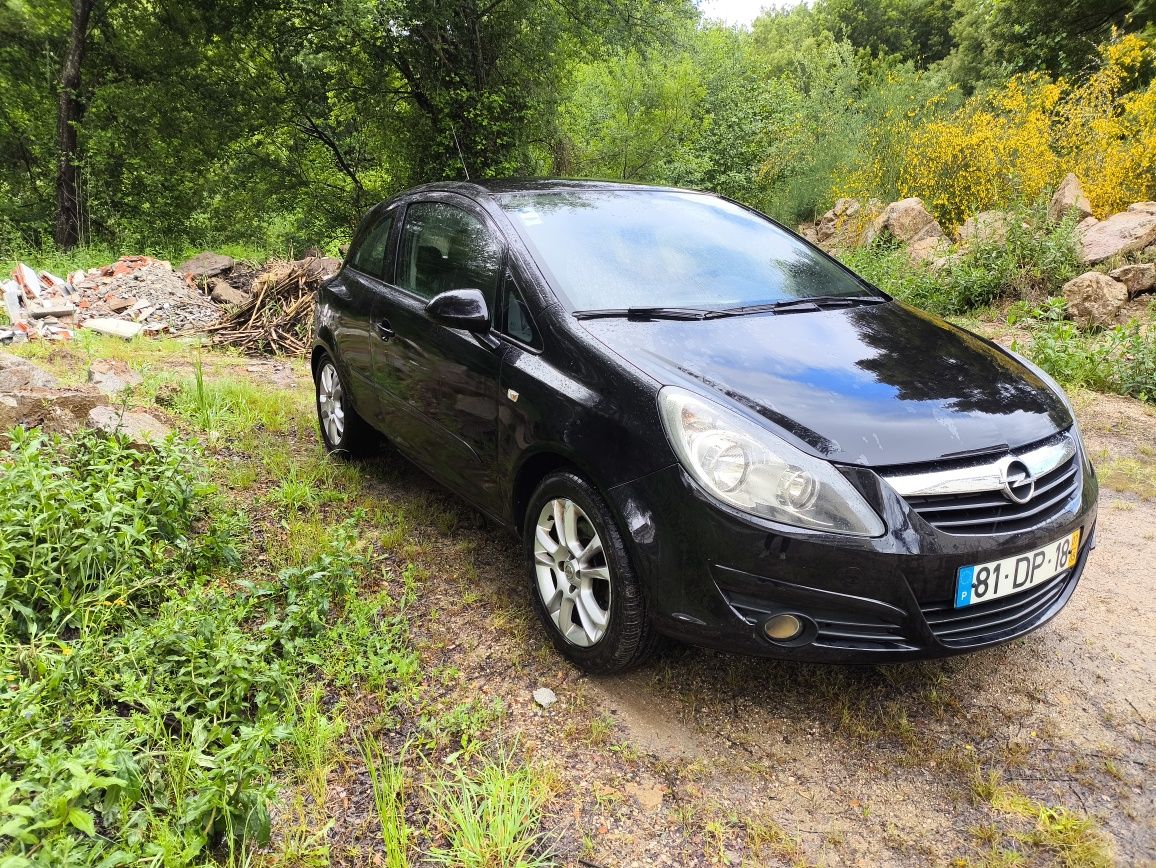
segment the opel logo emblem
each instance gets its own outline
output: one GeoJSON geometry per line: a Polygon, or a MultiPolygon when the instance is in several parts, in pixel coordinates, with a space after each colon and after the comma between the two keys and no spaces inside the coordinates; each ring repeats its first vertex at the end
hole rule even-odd
{"type": "Polygon", "coordinates": [[[1016,504],[1024,504],[1031,500],[1035,493],[1035,478],[1027,466],[1021,461],[1013,459],[1003,466],[1001,473],[1002,490],[1006,498],[1016,504]]]}

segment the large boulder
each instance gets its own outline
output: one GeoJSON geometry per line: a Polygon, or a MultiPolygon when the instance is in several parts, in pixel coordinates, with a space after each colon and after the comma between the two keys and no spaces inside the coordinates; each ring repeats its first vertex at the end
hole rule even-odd
{"type": "Polygon", "coordinates": [[[1071,211],[1077,212],[1076,223],[1092,215],[1091,206],[1075,174],[1069,172],[1058,187],[1049,204],[1048,211],[1048,219],[1055,223],[1061,222],[1071,211]]]}
{"type": "Polygon", "coordinates": [[[1129,296],[1133,297],[1156,289],[1156,264],[1150,263],[1126,265],[1108,272],[1111,278],[1123,284],[1127,288],[1129,296]]]}
{"type": "Polygon", "coordinates": [[[1090,271],[1067,282],[1062,289],[1062,294],[1067,303],[1069,314],[1079,327],[1084,328],[1109,326],[1115,323],[1117,315],[1128,300],[1128,292],[1125,285],[1100,272],[1090,271]]]}
{"type": "Polygon", "coordinates": [[[177,271],[194,279],[201,280],[218,276],[232,269],[236,262],[232,257],[207,251],[198,254],[180,265],[177,271]]]}
{"type": "Polygon", "coordinates": [[[945,234],[933,215],[929,212],[920,198],[913,197],[891,203],[873,220],[863,236],[863,244],[870,244],[886,232],[899,241],[908,244],[932,238],[946,238],[945,234]]]}
{"type": "Polygon", "coordinates": [[[961,244],[967,245],[973,242],[986,242],[1001,243],[1006,240],[1013,217],[1006,212],[995,210],[990,210],[978,213],[966,219],[956,232],[956,240],[961,244]]]}
{"type": "Polygon", "coordinates": [[[1151,211],[1145,209],[1150,203],[1136,203],[1127,210],[1095,223],[1082,222],[1078,228],[1077,235],[1083,262],[1090,265],[1098,263],[1115,256],[1138,251],[1156,242],[1156,204],[1151,211]]]}

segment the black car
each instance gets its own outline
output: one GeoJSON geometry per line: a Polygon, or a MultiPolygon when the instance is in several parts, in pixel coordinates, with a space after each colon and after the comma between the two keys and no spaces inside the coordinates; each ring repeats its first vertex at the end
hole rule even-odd
{"type": "Polygon", "coordinates": [[[777,223],[726,198],[684,190],[591,182],[440,183],[414,189],[374,208],[364,219],[341,270],[319,293],[312,360],[322,438],[328,451],[356,453],[372,447],[379,431],[411,460],[521,538],[534,605],[557,650],[586,670],[613,673],[643,661],[663,636],[743,653],[812,661],[876,663],[956,654],[1019,637],[1051,619],[1069,601],[1094,543],[1098,485],[1064,392],[1041,369],[998,345],[889,297],[777,223]]]}

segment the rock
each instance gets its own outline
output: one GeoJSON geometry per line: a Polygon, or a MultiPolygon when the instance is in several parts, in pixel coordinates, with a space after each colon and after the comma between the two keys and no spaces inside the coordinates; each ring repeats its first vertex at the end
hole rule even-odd
{"type": "Polygon", "coordinates": [[[70,433],[84,427],[89,413],[95,408],[107,403],[108,397],[93,389],[71,388],[33,388],[0,395],[0,432],[17,424],[27,428],[37,427],[53,433],[70,433]]]}
{"type": "Polygon", "coordinates": [[[799,225],[796,229],[797,234],[806,240],[812,243],[818,243],[818,235],[814,225],[809,223],[799,225]]]}
{"type": "Polygon", "coordinates": [[[226,281],[220,278],[213,278],[209,280],[210,297],[213,302],[224,305],[240,305],[248,302],[251,298],[250,294],[235,288],[226,281]]]}
{"type": "Polygon", "coordinates": [[[557,696],[550,688],[544,687],[540,687],[533,692],[533,698],[536,703],[543,708],[548,708],[557,701],[557,696]]]}
{"type": "Polygon", "coordinates": [[[977,213],[968,219],[956,230],[956,240],[960,243],[965,245],[974,242],[986,242],[1001,243],[1006,240],[1013,217],[1005,211],[990,210],[977,213]]]}
{"type": "Polygon", "coordinates": [[[1057,189],[1048,206],[1048,219],[1054,223],[1060,223],[1072,210],[1077,213],[1077,222],[1093,215],[1090,203],[1083,192],[1079,181],[1074,173],[1068,173],[1057,189]]]}
{"type": "Polygon", "coordinates": [[[96,360],[90,366],[88,372],[88,382],[104,393],[111,395],[116,394],[132,386],[139,385],[142,380],[141,376],[130,369],[125,362],[114,360],[96,360]]]}
{"type": "Polygon", "coordinates": [[[897,240],[908,244],[931,238],[945,238],[945,234],[933,215],[927,210],[920,198],[913,197],[891,203],[872,221],[863,237],[863,244],[870,244],[886,232],[897,240]]]}
{"type": "Polygon", "coordinates": [[[1128,205],[1126,211],[1156,215],[1156,202],[1150,201],[1146,201],[1144,202],[1139,202],[1128,205]]]}
{"type": "Polygon", "coordinates": [[[1156,289],[1156,264],[1150,263],[1124,265],[1109,272],[1109,277],[1125,285],[1128,291],[1129,296],[1133,297],[1156,289]]]}
{"type": "Polygon", "coordinates": [[[25,359],[5,353],[0,353],[0,393],[11,392],[33,389],[48,389],[55,388],[58,384],[57,379],[51,374],[25,359]]]}
{"type": "Polygon", "coordinates": [[[1083,262],[1087,264],[1095,264],[1112,257],[1140,250],[1156,241],[1156,213],[1142,210],[1127,210],[1093,224],[1081,223],[1077,235],[1083,262]]]}
{"type": "Polygon", "coordinates": [[[108,318],[94,318],[86,321],[84,327],[102,334],[119,337],[129,341],[138,335],[143,328],[142,324],[123,320],[108,318]]]}
{"type": "Polygon", "coordinates": [[[946,238],[940,237],[930,237],[921,239],[908,245],[906,252],[909,259],[912,263],[930,263],[942,260],[945,266],[946,258],[950,245],[946,238]]]}
{"type": "Polygon", "coordinates": [[[144,443],[162,440],[170,434],[171,430],[168,426],[146,413],[134,411],[122,411],[109,406],[97,406],[88,413],[87,421],[91,427],[110,433],[122,433],[135,442],[144,443]]]}
{"type": "Polygon", "coordinates": [[[825,242],[839,234],[845,225],[861,212],[862,206],[859,201],[851,198],[840,198],[835,202],[834,206],[821,217],[815,224],[816,236],[820,242],[825,242]]]}
{"type": "Polygon", "coordinates": [[[1082,328],[1111,325],[1115,323],[1116,317],[1128,300],[1128,292],[1125,285],[1100,272],[1090,271],[1067,282],[1062,289],[1062,294],[1067,303],[1070,316],[1082,328]]]}
{"type": "Polygon", "coordinates": [[[221,275],[232,269],[236,261],[231,257],[207,251],[198,254],[180,265],[177,270],[181,274],[190,276],[195,279],[204,279],[221,275]]]}

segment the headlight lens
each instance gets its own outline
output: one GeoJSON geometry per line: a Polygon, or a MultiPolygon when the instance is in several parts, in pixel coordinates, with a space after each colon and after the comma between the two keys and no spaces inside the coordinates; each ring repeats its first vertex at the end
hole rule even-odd
{"type": "Polygon", "coordinates": [[[723,502],[753,515],[791,525],[840,534],[869,537],[881,536],[885,529],[883,522],[842,474],[829,463],[802,452],[758,424],[684,389],[667,385],[659,392],[659,404],[667,436],[684,467],[698,483],[723,502]]]}

